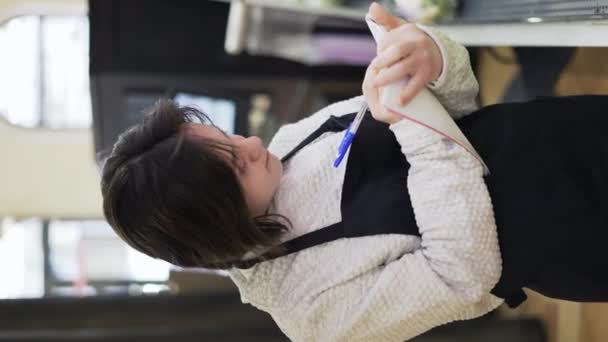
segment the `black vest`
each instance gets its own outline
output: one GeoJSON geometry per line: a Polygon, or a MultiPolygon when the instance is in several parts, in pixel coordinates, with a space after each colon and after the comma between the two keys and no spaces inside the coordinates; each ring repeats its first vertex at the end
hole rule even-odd
{"type": "MultiPolygon", "coordinates": [[[[458,121],[459,126],[492,171],[485,179],[493,202],[503,263],[502,277],[491,292],[514,308],[526,299],[521,287],[528,287],[549,296],[579,301],[608,299],[608,276],[604,275],[608,258],[597,260],[597,252],[591,250],[608,244],[608,135],[602,131],[608,129],[608,116],[602,108],[608,108],[608,97],[573,97],[569,98],[545,98],[527,103],[489,106],[458,121]],[[579,252],[581,242],[587,247],[579,252]],[[599,273],[596,267],[604,267],[599,273]],[[569,252],[576,248],[578,253],[569,252]]],[[[286,254],[345,237],[357,237],[381,234],[404,234],[420,236],[404,178],[409,166],[393,134],[385,124],[376,121],[367,113],[351,146],[342,193],[341,212],[343,221],[304,235],[285,243],[286,254]]],[[[337,118],[333,116],[281,160],[287,160],[324,132],[345,130],[356,114],[350,114],[337,118]]],[[[246,269],[263,259],[253,259],[239,266],[246,269]]]]}

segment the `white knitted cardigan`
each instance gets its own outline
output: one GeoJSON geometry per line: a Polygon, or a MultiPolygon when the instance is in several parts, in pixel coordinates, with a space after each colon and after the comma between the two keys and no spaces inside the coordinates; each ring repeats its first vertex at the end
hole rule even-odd
{"type": "MultiPolygon", "coordinates": [[[[243,301],[269,313],[287,336],[295,341],[404,341],[439,325],[454,321],[474,318],[485,314],[501,304],[502,300],[488,293],[501,277],[501,263],[493,210],[480,163],[464,149],[429,129],[407,120],[403,120],[390,126],[410,165],[405,191],[409,191],[421,238],[407,235],[382,235],[339,239],[273,260],[260,263],[248,270],[231,269],[229,274],[238,287],[243,301]]],[[[293,229],[285,236],[287,240],[341,221],[340,202],[346,164],[335,170],[332,165],[343,133],[326,133],[298,153],[284,165],[284,173],[271,211],[287,216],[293,224],[293,229]]],[[[472,73],[466,49],[437,32],[422,27],[440,46],[444,59],[444,69],[441,78],[430,87],[450,113],[456,117],[473,109],[478,86],[472,73]]],[[[364,99],[358,97],[328,106],[310,117],[280,129],[268,149],[277,156],[283,156],[332,115],[339,116],[357,111],[364,99]]]]}

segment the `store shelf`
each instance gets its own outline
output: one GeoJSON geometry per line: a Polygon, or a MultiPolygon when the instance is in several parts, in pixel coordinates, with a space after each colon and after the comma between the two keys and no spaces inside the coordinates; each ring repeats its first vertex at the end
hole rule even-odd
{"type": "Polygon", "coordinates": [[[586,21],[552,22],[530,23],[510,23],[454,25],[446,25],[438,26],[439,29],[446,33],[453,39],[467,46],[550,46],[573,47],[608,47],[608,20],[589,20],[586,21]]]}
{"type": "MultiPolygon", "coordinates": [[[[608,47],[608,20],[599,20],[559,21],[531,23],[526,22],[518,23],[459,24],[436,26],[447,34],[453,39],[467,46],[533,46],[608,47]]],[[[232,0],[226,35],[226,52],[234,54],[247,51],[246,37],[251,35],[250,24],[252,13],[256,13],[258,20],[262,20],[266,17],[278,18],[283,12],[287,17],[295,15],[310,20],[322,19],[328,20],[360,22],[362,26],[366,11],[346,8],[311,7],[274,0],[232,0]]]]}

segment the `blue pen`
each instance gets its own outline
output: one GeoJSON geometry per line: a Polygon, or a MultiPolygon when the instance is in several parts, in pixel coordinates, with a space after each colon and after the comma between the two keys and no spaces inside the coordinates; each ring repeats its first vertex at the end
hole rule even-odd
{"type": "Polygon", "coordinates": [[[338,155],[334,163],[334,167],[337,168],[340,164],[347,152],[362,121],[364,116],[368,109],[367,103],[364,103],[359,110],[359,111],[354,119],[345,133],[344,137],[341,142],[338,151],[338,155]]]}

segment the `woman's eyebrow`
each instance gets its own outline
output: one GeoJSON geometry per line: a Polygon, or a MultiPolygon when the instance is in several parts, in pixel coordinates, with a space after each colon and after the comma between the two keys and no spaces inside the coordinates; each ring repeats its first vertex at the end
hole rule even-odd
{"type": "Polygon", "coordinates": [[[215,141],[214,145],[217,149],[225,152],[229,154],[231,163],[236,167],[239,172],[245,172],[247,168],[247,164],[241,159],[239,155],[237,146],[232,143],[229,136],[226,132],[215,126],[213,126],[217,129],[227,138],[231,141],[228,143],[215,141]]]}

